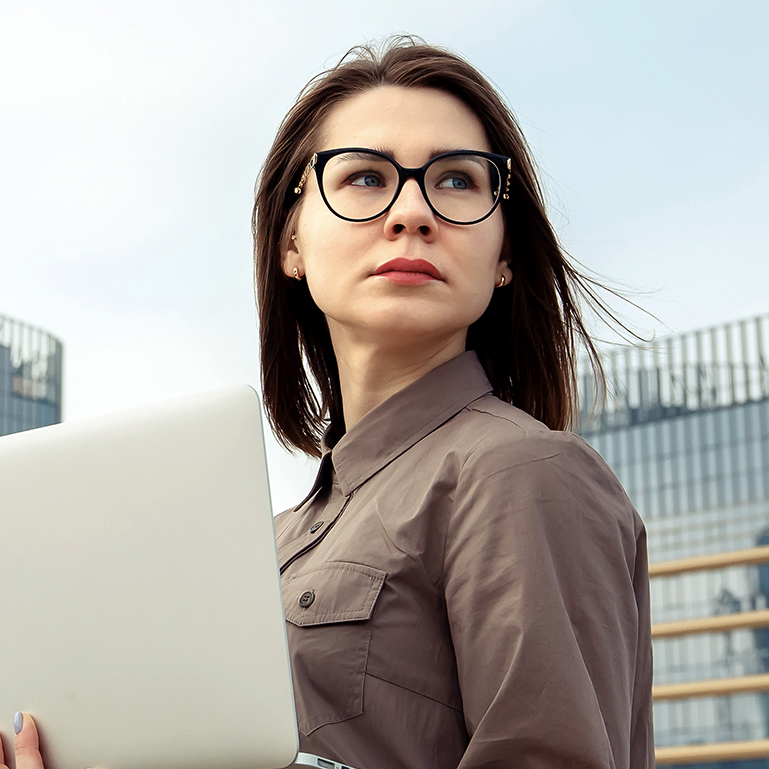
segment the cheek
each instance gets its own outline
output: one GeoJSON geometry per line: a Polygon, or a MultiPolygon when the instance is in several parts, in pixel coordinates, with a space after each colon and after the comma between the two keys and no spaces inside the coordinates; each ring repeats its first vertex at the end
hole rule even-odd
{"type": "Polygon", "coordinates": [[[493,228],[490,234],[490,245],[489,250],[494,269],[498,265],[499,261],[504,258],[503,249],[505,244],[506,236],[505,224],[503,216],[499,208],[498,208],[492,217],[493,228]]]}
{"type": "Polygon", "coordinates": [[[466,257],[465,270],[473,278],[473,282],[482,287],[482,293],[486,292],[486,283],[495,282],[500,260],[504,257],[502,252],[505,238],[503,222],[494,223],[485,231],[467,239],[462,250],[466,257]]]}
{"type": "Polygon", "coordinates": [[[345,264],[345,253],[330,231],[323,238],[324,232],[319,228],[314,231],[317,235],[312,244],[307,244],[304,261],[305,278],[309,292],[318,308],[326,315],[337,316],[345,305],[346,299],[351,293],[346,281],[350,273],[349,266],[345,264]]]}
{"type": "Polygon", "coordinates": [[[297,230],[302,247],[301,252],[307,268],[317,270],[341,259],[354,232],[345,231],[346,222],[332,215],[321,201],[313,199],[307,201],[297,223],[297,230]]]}
{"type": "Polygon", "coordinates": [[[494,292],[504,241],[504,224],[500,216],[500,222],[489,222],[490,226],[481,239],[475,239],[473,243],[468,243],[466,252],[470,257],[466,265],[466,312],[470,324],[481,316],[488,306],[494,292]]]}

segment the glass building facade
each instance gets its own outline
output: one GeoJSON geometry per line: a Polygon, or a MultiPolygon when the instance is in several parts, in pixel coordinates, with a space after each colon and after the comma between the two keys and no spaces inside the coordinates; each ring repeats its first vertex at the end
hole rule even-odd
{"type": "MultiPolygon", "coordinates": [[[[619,349],[606,356],[606,407],[598,417],[591,417],[587,409],[595,394],[595,381],[589,373],[580,377],[582,411],[580,433],[599,451],[618,476],[647,526],[650,563],[749,548],[769,542],[769,315],[663,339],[647,347],[619,349]]],[[[769,608],[769,564],[735,567],[655,578],[652,582],[652,624],[769,608]]],[[[769,673],[769,629],[744,630],[654,639],[655,685],[769,673]]],[[[769,737],[769,696],[765,693],[655,701],[655,738],[658,747],[763,739],[769,737]]],[[[727,763],[688,764],[700,768],[769,769],[769,758],[727,763]]]]}
{"type": "Polygon", "coordinates": [[[62,368],[63,350],[61,342],[47,332],[0,314],[0,436],[12,433],[61,422],[62,368]]]}

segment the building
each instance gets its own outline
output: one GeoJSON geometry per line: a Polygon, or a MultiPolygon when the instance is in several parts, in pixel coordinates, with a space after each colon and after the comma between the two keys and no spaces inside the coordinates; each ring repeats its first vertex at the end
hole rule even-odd
{"type": "MultiPolygon", "coordinates": [[[[581,434],[601,453],[619,477],[647,526],[650,563],[769,545],[769,315],[659,340],[647,347],[616,349],[605,358],[607,401],[601,416],[591,418],[587,407],[595,392],[595,381],[589,373],[581,375],[581,434]]],[[[769,608],[769,564],[700,571],[652,579],[652,625],[769,608]]],[[[769,627],[654,638],[655,685],[758,675],[769,671],[769,627]]],[[[655,694],[655,731],[657,747],[763,740],[769,737],[769,694],[758,692],[660,701],[655,694]]],[[[769,768],[769,758],[754,757],[747,761],[689,764],[693,767],[769,768]]]]}
{"type": "Polygon", "coordinates": [[[61,342],[47,332],[0,314],[0,435],[12,433],[61,422],[62,368],[63,348],[61,342]]]}

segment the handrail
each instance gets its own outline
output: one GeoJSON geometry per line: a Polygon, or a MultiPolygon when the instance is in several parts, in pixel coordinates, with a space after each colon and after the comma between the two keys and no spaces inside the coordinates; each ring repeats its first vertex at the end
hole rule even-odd
{"type": "Polygon", "coordinates": [[[741,612],[670,622],[653,624],[651,628],[652,639],[703,633],[722,632],[740,629],[764,627],[769,626],[769,609],[762,609],[753,611],[741,612]]]}
{"type": "Polygon", "coordinates": [[[661,684],[653,686],[652,694],[655,701],[710,696],[721,696],[733,694],[752,693],[769,691],[769,674],[758,674],[746,676],[694,681],[681,683],[661,684]]]}
{"type": "Polygon", "coordinates": [[[688,764],[704,762],[735,761],[769,757],[769,739],[761,740],[727,742],[667,747],[660,747],[655,750],[656,762],[658,766],[676,764],[688,764]]]}
{"type": "Polygon", "coordinates": [[[769,545],[744,550],[734,551],[660,562],[650,562],[649,567],[649,577],[655,577],[668,576],[702,570],[723,568],[731,566],[750,565],[769,562],[769,545]]]}
{"type": "MultiPolygon", "coordinates": [[[[769,739],[711,743],[655,748],[657,766],[769,758],[769,739]]],[[[682,699],[694,697],[730,695],[740,693],[752,693],[769,691],[769,673],[748,676],[658,685],[653,686],[653,697],[655,701],[682,699]]],[[[711,632],[726,632],[739,629],[769,627],[769,608],[672,622],[652,624],[652,637],[656,639],[711,632]]],[[[769,545],[749,549],[653,563],[648,564],[650,578],[677,575],[704,570],[769,563],[769,545]]]]}

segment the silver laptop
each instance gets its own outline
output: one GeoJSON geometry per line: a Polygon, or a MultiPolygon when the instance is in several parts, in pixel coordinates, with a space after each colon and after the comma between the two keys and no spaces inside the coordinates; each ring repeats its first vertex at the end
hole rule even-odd
{"type": "Polygon", "coordinates": [[[46,769],[199,769],[276,769],[292,765],[337,769],[343,766],[322,757],[297,754],[298,740],[258,398],[252,387],[238,386],[107,416],[43,428],[0,438],[0,581],[3,597],[0,624],[0,729],[5,729],[18,709],[30,712],[38,722],[46,769]]]}

